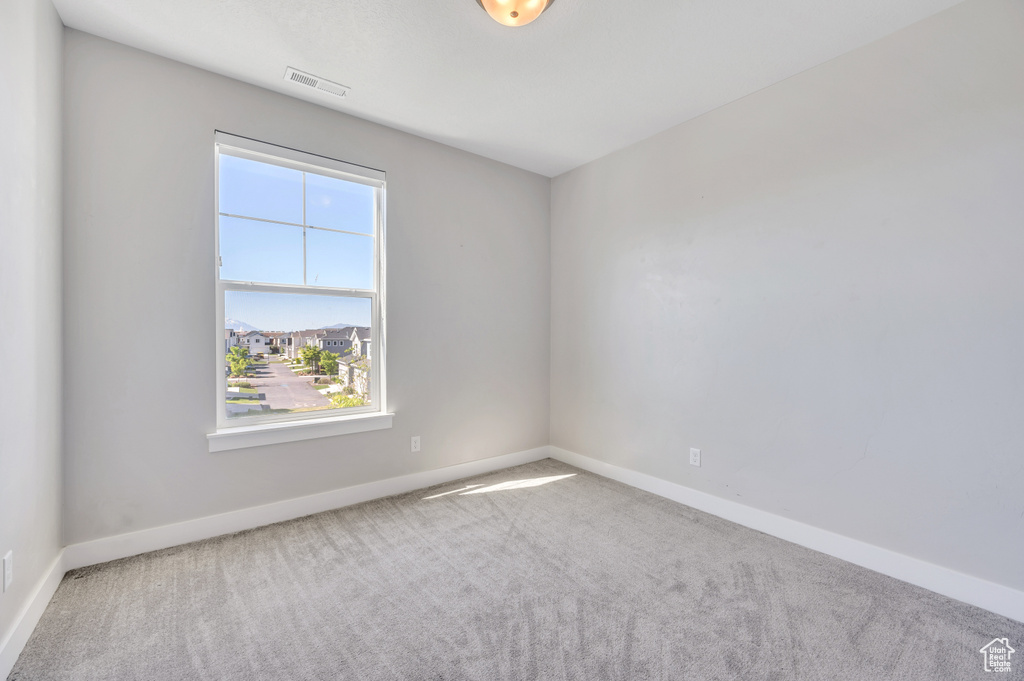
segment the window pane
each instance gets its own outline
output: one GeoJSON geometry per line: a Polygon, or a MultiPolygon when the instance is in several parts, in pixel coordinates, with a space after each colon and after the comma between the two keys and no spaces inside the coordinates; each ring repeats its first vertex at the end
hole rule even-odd
{"type": "Polygon", "coordinates": [[[372,356],[370,326],[372,304],[370,299],[297,294],[227,291],[225,295],[225,347],[227,371],[226,417],[259,416],[277,417],[283,414],[343,410],[372,405],[370,371],[372,356]]]}
{"type": "Polygon", "coordinates": [[[368,234],[373,234],[375,218],[375,189],[369,186],[314,174],[307,173],[306,180],[307,224],[316,226],[368,234]]]}
{"type": "Polygon", "coordinates": [[[223,213],[302,224],[303,216],[302,172],[278,166],[222,154],[219,157],[219,212],[223,213]]]}
{"type": "Polygon", "coordinates": [[[220,248],[222,263],[220,270],[220,279],[268,283],[303,284],[303,228],[221,216],[219,220],[220,248]]]}
{"type": "Polygon", "coordinates": [[[373,237],[353,235],[309,228],[306,235],[307,273],[307,284],[342,288],[373,289],[373,237]]]}

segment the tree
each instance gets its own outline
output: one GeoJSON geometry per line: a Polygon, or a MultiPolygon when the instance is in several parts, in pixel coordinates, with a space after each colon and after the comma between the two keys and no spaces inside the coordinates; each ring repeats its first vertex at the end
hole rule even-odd
{"type": "Polygon", "coordinates": [[[323,351],[320,357],[320,364],[324,373],[330,376],[334,376],[338,373],[339,365],[339,355],[328,351],[323,351]]]}
{"type": "Polygon", "coordinates": [[[248,368],[252,364],[252,360],[248,355],[248,348],[238,346],[234,346],[230,348],[229,354],[225,358],[230,367],[231,375],[238,377],[244,376],[248,368]]]}
{"type": "Polygon", "coordinates": [[[319,365],[323,351],[319,347],[312,345],[307,345],[299,352],[305,365],[309,367],[314,374],[319,373],[319,365]]]}

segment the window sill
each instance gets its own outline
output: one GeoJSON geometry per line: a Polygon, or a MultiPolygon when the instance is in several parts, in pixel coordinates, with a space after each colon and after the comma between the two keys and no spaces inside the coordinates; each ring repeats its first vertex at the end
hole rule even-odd
{"type": "Polygon", "coordinates": [[[335,417],[313,420],[284,422],[220,429],[213,433],[207,435],[210,452],[215,452],[305,440],[392,428],[393,413],[375,413],[350,416],[335,417]]]}

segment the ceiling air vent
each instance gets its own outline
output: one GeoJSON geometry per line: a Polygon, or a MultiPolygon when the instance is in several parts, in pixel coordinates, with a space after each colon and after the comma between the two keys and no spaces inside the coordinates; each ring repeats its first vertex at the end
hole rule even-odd
{"type": "Polygon", "coordinates": [[[350,88],[346,86],[325,79],[287,67],[284,77],[285,80],[299,84],[303,86],[319,90],[338,97],[345,97],[350,88]]]}

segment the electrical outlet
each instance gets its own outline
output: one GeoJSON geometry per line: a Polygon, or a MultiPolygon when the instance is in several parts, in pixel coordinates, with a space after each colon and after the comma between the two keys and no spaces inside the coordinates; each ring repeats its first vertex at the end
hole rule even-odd
{"type": "Polygon", "coordinates": [[[420,436],[413,436],[411,439],[411,452],[415,453],[421,451],[420,436]]]}
{"type": "Polygon", "coordinates": [[[690,448],[690,455],[689,460],[690,464],[697,467],[701,467],[701,450],[697,448],[690,448]]]}
{"type": "Polygon", "coordinates": [[[13,551],[8,551],[6,555],[3,558],[3,591],[6,592],[9,588],[13,580],[13,551]]]}

